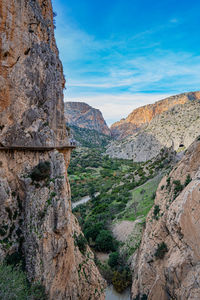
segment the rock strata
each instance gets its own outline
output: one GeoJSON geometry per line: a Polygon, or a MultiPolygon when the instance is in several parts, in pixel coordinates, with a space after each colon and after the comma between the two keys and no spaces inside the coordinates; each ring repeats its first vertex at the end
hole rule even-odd
{"type": "Polygon", "coordinates": [[[78,246],[77,238],[82,234],[77,221],[71,211],[70,188],[67,176],[67,168],[69,164],[71,150],[41,150],[41,146],[62,146],[68,143],[64,113],[63,88],[65,83],[54,37],[52,8],[50,0],[2,0],[0,4],[0,49],[0,146],[19,146],[40,147],[39,151],[22,150],[0,150],[0,260],[7,258],[11,261],[16,260],[24,265],[29,282],[38,281],[44,286],[49,299],[93,300],[104,299],[104,282],[94,263],[93,254],[86,244],[84,251],[78,246]]]}
{"type": "Polygon", "coordinates": [[[94,108],[83,102],[65,102],[65,116],[68,124],[71,125],[92,130],[95,130],[102,134],[108,135],[109,136],[111,135],[110,130],[107,125],[100,110],[94,108]]]}
{"type": "Polygon", "coordinates": [[[161,182],[156,193],[155,205],[148,215],[146,222],[146,228],[143,234],[141,245],[138,251],[133,264],[134,273],[132,289],[132,295],[134,299],[138,297],[137,299],[147,296],[149,300],[160,299],[165,300],[169,299],[186,300],[200,299],[200,267],[199,263],[200,253],[199,249],[200,241],[199,227],[200,223],[199,215],[200,207],[199,201],[200,197],[200,139],[198,138],[188,149],[184,157],[174,168],[161,182]]]}
{"type": "Polygon", "coordinates": [[[200,129],[200,104],[199,100],[193,100],[180,105],[177,105],[166,111],[154,117],[149,124],[142,127],[139,132],[121,141],[112,141],[108,146],[106,151],[109,156],[119,158],[132,159],[137,162],[149,160],[157,156],[161,149],[165,147],[169,148],[171,147],[178,152],[187,149],[188,147],[195,139],[199,135],[200,129]]]}
{"type": "Polygon", "coordinates": [[[165,99],[158,101],[153,104],[146,105],[138,108],[134,110],[129,114],[127,118],[115,123],[111,126],[111,130],[112,136],[120,140],[136,133],[146,124],[147,124],[156,116],[161,114],[166,111],[167,111],[173,107],[178,104],[184,104],[189,101],[200,100],[200,91],[194,92],[185,93],[169,97],[165,99]]]}

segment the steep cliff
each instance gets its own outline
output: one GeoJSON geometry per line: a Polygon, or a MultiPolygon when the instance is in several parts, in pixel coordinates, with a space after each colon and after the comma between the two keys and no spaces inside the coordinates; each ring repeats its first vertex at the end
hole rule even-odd
{"type": "Polygon", "coordinates": [[[168,175],[162,179],[157,191],[154,206],[148,215],[146,222],[146,226],[140,247],[133,263],[134,274],[132,290],[133,299],[139,299],[148,295],[148,300],[160,299],[165,300],[169,299],[186,300],[200,299],[200,268],[199,264],[200,252],[200,235],[199,231],[200,221],[199,216],[200,206],[199,202],[200,196],[200,138],[198,138],[189,148],[183,158],[168,175]]]}
{"type": "Polygon", "coordinates": [[[107,154],[112,157],[132,159],[135,161],[147,161],[158,155],[162,148],[166,147],[168,148],[172,146],[174,150],[179,151],[187,149],[188,147],[195,139],[199,135],[200,127],[200,104],[199,100],[192,100],[194,101],[189,101],[184,104],[174,106],[169,110],[157,115],[151,120],[149,124],[143,126],[139,132],[121,141],[112,141],[107,148],[107,154]]]}
{"type": "Polygon", "coordinates": [[[110,130],[107,125],[100,110],[94,108],[83,102],[65,102],[65,114],[67,121],[68,125],[73,125],[82,128],[87,128],[85,129],[95,130],[101,133],[109,136],[111,135],[110,130]]]}
{"type": "Polygon", "coordinates": [[[87,245],[83,250],[78,243],[81,232],[77,221],[71,212],[70,189],[67,176],[67,168],[69,164],[71,150],[67,148],[59,151],[55,149],[68,143],[64,114],[63,95],[64,80],[61,63],[59,59],[54,37],[52,8],[50,0],[15,0],[9,1],[3,0],[0,4],[1,55],[0,60],[0,144],[6,146],[22,146],[21,150],[6,149],[0,151],[0,261],[6,258],[10,261],[16,260],[21,262],[26,270],[29,281],[39,281],[44,285],[49,299],[82,299],[104,299],[104,283],[94,263],[93,254],[87,245]],[[30,150],[24,149],[23,146],[41,147],[30,150]],[[54,150],[43,148],[45,146],[56,146],[54,150]]]}
{"type": "Polygon", "coordinates": [[[185,93],[178,95],[172,96],[168,98],[159,101],[152,104],[146,105],[138,108],[134,110],[129,114],[127,118],[115,123],[111,126],[111,132],[112,136],[120,140],[136,133],[146,124],[147,124],[156,116],[166,111],[167,111],[173,107],[178,104],[184,104],[189,101],[200,99],[200,92],[191,92],[189,93],[185,93]]]}

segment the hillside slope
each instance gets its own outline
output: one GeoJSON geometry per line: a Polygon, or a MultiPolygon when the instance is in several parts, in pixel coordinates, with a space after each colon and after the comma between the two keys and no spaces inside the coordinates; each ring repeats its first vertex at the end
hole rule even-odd
{"type": "Polygon", "coordinates": [[[134,110],[129,114],[127,118],[115,123],[111,126],[111,132],[112,136],[120,140],[136,133],[146,124],[147,124],[156,116],[166,111],[167,111],[173,107],[178,104],[184,104],[189,101],[200,99],[200,93],[199,91],[197,92],[193,92],[185,93],[169,97],[165,99],[158,101],[153,104],[146,105],[138,108],[134,110]]]}
{"type": "Polygon", "coordinates": [[[184,300],[192,300],[200,298],[200,268],[199,264],[200,252],[200,235],[199,231],[200,221],[199,216],[200,206],[199,202],[200,196],[200,138],[198,138],[188,149],[184,157],[173,169],[168,176],[163,178],[158,188],[154,206],[148,215],[146,222],[146,226],[140,247],[132,263],[134,271],[134,276],[132,288],[132,295],[134,299],[141,299],[142,296],[152,300],[160,299],[165,300],[171,299],[184,300]]]}
{"type": "Polygon", "coordinates": [[[200,104],[199,100],[193,100],[180,105],[175,106],[169,110],[158,115],[154,118],[136,134],[121,141],[113,141],[109,144],[106,152],[111,157],[132,159],[137,162],[140,161],[146,161],[157,155],[162,148],[172,146],[174,150],[179,151],[186,149],[195,139],[199,135],[200,129],[200,104]]]}

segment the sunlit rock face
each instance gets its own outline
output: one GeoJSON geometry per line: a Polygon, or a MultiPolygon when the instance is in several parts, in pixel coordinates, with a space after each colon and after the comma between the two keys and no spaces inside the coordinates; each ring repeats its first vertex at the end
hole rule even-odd
{"type": "Polygon", "coordinates": [[[172,96],[154,103],[155,104],[151,104],[140,107],[134,110],[130,113],[126,119],[123,119],[115,123],[111,126],[111,130],[112,136],[120,140],[138,132],[139,129],[143,127],[143,125],[148,124],[155,116],[167,111],[173,107],[178,104],[184,104],[189,101],[198,100],[200,100],[200,92],[198,91],[199,92],[194,92],[179,94],[181,95],[172,96]]]}
{"type": "MultiPolygon", "coordinates": [[[[10,256],[20,260],[26,270],[29,281],[39,281],[44,286],[50,300],[59,299],[57,300],[69,299],[73,300],[104,299],[104,282],[94,263],[93,254],[88,246],[83,254],[75,242],[75,237],[81,233],[78,223],[71,211],[70,188],[67,176],[67,170],[70,159],[71,150],[67,149],[60,151],[43,149],[38,150],[0,150],[0,259],[10,256]]],[[[59,59],[54,37],[52,8],[50,0],[1,0],[0,5],[1,54],[0,61],[0,139],[1,146],[11,146],[15,145],[36,147],[40,146],[59,146],[66,145],[68,141],[64,115],[63,93],[64,81],[61,63],[59,59]]]]}
{"type": "Polygon", "coordinates": [[[198,138],[188,149],[185,155],[182,159],[167,176],[163,178],[158,188],[155,199],[156,211],[154,206],[148,215],[144,232],[141,244],[133,263],[134,272],[132,290],[132,294],[133,298],[146,295],[149,300],[160,299],[165,300],[169,299],[188,300],[200,299],[200,267],[199,263],[200,255],[200,234],[199,230],[200,222],[199,216],[200,208],[200,141],[198,138]],[[163,242],[166,246],[161,249],[160,246],[163,242]]]}
{"type": "Polygon", "coordinates": [[[62,65],[59,59],[56,45],[54,35],[53,14],[50,0],[37,1],[31,0],[14,0],[10,1],[2,0],[0,4],[0,27],[1,37],[0,44],[1,48],[0,57],[1,62],[0,69],[0,142],[5,145],[15,144],[16,145],[31,145],[35,146],[46,145],[53,145],[57,143],[65,143],[66,138],[63,109],[63,89],[65,82],[62,70],[62,65]]]}
{"type": "Polygon", "coordinates": [[[144,124],[137,132],[122,140],[112,141],[107,148],[107,154],[112,157],[121,158],[132,159],[136,162],[147,161],[158,155],[161,150],[166,147],[171,148],[179,152],[187,149],[199,134],[200,130],[200,101],[198,98],[199,93],[190,93],[183,97],[183,99],[187,99],[190,94],[195,95],[190,102],[189,100],[182,104],[178,104],[161,113],[157,114],[149,123],[144,124]]]}

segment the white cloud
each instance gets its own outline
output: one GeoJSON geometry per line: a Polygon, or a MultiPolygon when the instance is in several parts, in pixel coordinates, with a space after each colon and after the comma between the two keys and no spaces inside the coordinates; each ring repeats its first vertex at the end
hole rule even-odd
{"type": "Polygon", "coordinates": [[[65,100],[66,101],[84,102],[90,105],[95,108],[100,109],[105,119],[109,125],[123,118],[125,118],[137,107],[152,103],[165,98],[171,96],[170,94],[120,94],[116,95],[104,94],[102,95],[96,94],[86,97],[74,98],[70,98],[66,97],[65,100]]]}

